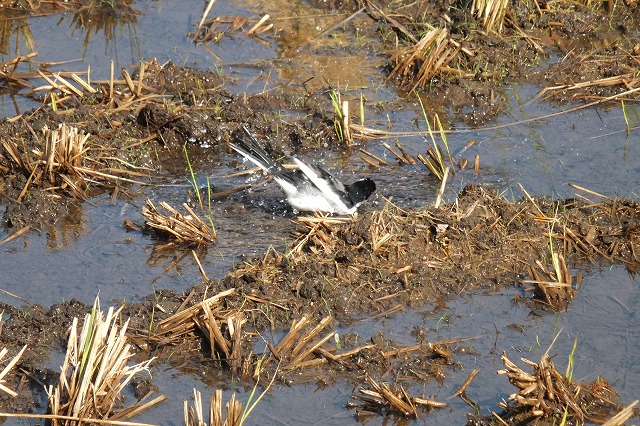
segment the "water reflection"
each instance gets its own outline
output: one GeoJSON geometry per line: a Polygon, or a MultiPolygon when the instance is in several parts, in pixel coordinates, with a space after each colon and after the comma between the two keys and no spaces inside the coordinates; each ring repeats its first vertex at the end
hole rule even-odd
{"type": "MultiPolygon", "coordinates": [[[[22,16],[16,17],[14,13],[4,8],[0,8],[0,51],[3,56],[3,62],[6,62],[5,56],[11,56],[16,57],[20,56],[23,48],[28,52],[34,52],[34,37],[26,17],[22,16]]],[[[4,77],[4,75],[8,70],[3,67],[1,75],[4,77]]]]}
{"type": "Polygon", "coordinates": [[[12,96],[18,92],[32,89],[43,82],[35,70],[43,70],[65,63],[62,59],[70,50],[55,55],[54,62],[37,62],[33,59],[39,54],[35,51],[36,46],[45,47],[44,57],[48,56],[45,48],[60,34],[37,33],[38,29],[42,30],[46,25],[36,25],[36,34],[31,29],[31,18],[36,18],[43,22],[49,17],[54,20],[60,15],[56,25],[60,26],[63,22],[70,21],[65,17],[70,16],[71,34],[62,35],[68,40],[78,32],[84,35],[82,42],[83,61],[90,50],[89,45],[96,34],[103,32],[105,53],[110,56],[111,51],[117,52],[117,37],[129,34],[129,43],[135,51],[136,59],[141,56],[136,30],[137,21],[142,12],[133,7],[133,0],[92,1],[87,4],[60,2],[47,3],[39,2],[28,2],[29,8],[18,8],[4,7],[0,8],[0,52],[2,56],[2,65],[0,69],[0,106],[3,116],[20,115],[22,111],[40,104],[31,92],[18,98],[12,96]],[[10,94],[11,98],[5,98],[4,94],[10,94]],[[52,40],[46,40],[50,35],[52,40]]]}
{"type": "Polygon", "coordinates": [[[155,285],[155,283],[164,276],[168,274],[173,270],[180,275],[187,269],[198,267],[197,263],[202,259],[205,259],[207,254],[207,246],[200,245],[192,248],[182,245],[169,242],[163,242],[155,240],[147,261],[147,265],[151,268],[162,266],[165,271],[150,282],[155,285]],[[187,261],[187,265],[182,264],[187,261]]]}
{"type": "Polygon", "coordinates": [[[63,17],[58,21],[58,26],[62,23],[66,14],[70,12],[72,35],[77,31],[85,33],[83,44],[85,53],[93,35],[102,32],[106,41],[105,46],[107,51],[118,35],[118,29],[121,34],[126,29],[135,37],[135,27],[137,19],[142,13],[133,6],[134,0],[111,0],[109,1],[92,1],[88,4],[55,2],[50,4],[38,2],[33,4],[29,3],[32,9],[15,9],[8,7],[0,7],[0,52],[4,55],[19,56],[24,48],[28,52],[34,52],[34,47],[37,41],[32,33],[28,19],[34,17],[40,17],[59,14],[63,17]]]}
{"type": "Polygon", "coordinates": [[[112,0],[108,1],[92,2],[88,5],[82,7],[74,13],[71,21],[72,35],[77,31],[84,32],[83,49],[83,59],[84,59],[92,37],[100,32],[104,33],[105,43],[105,53],[108,53],[111,45],[116,46],[114,42],[116,38],[119,29],[121,33],[128,30],[131,40],[137,40],[136,30],[137,18],[142,13],[132,6],[134,0],[112,0]]]}
{"type": "Polygon", "coordinates": [[[68,203],[67,207],[64,213],[53,225],[47,226],[46,230],[47,240],[47,248],[53,250],[68,249],[84,235],[87,234],[87,220],[83,206],[80,202],[73,201],[68,203]]]}
{"type": "MultiPolygon", "coordinates": [[[[82,203],[77,200],[70,200],[66,202],[58,203],[46,197],[41,196],[36,199],[31,199],[19,204],[10,203],[5,210],[2,222],[2,230],[9,235],[24,236],[23,249],[28,249],[31,232],[23,232],[27,229],[39,230],[46,235],[46,249],[51,250],[71,249],[74,244],[87,234],[88,223],[82,203]],[[39,225],[43,227],[39,229],[37,224],[43,222],[41,217],[39,222],[37,216],[46,209],[47,220],[45,224],[39,225]]],[[[16,250],[16,244],[12,250],[16,250]]]]}
{"type": "Polygon", "coordinates": [[[14,95],[21,90],[29,86],[28,83],[15,74],[22,60],[28,60],[35,55],[34,48],[34,37],[26,17],[21,12],[19,17],[14,11],[4,7],[0,9],[0,52],[2,55],[2,65],[0,68],[0,107],[3,111],[3,115],[9,115],[5,111],[11,110],[15,111],[15,115],[20,114],[20,107],[14,95]]]}

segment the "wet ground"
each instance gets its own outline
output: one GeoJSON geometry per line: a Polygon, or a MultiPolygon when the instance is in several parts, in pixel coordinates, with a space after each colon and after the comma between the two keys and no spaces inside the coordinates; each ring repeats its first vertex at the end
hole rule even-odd
{"type": "MultiPolygon", "coordinates": [[[[504,376],[496,376],[503,350],[518,364],[520,356],[537,362],[560,330],[551,353],[562,372],[577,336],[575,378],[585,384],[602,375],[620,395],[620,405],[636,400],[640,374],[633,359],[640,341],[634,327],[637,284],[629,272],[637,271],[637,207],[632,201],[616,203],[568,186],[570,182],[612,198],[638,199],[640,153],[635,132],[625,133],[625,117],[633,128],[639,123],[632,98],[624,110],[615,102],[533,121],[528,120],[567,110],[574,91],[563,92],[564,102],[529,101],[547,85],[612,75],[634,62],[634,46],[625,44],[637,30],[627,22],[636,10],[627,8],[605,32],[596,23],[611,17],[603,11],[573,10],[600,42],[574,52],[569,24],[557,25],[561,10],[543,15],[554,23],[535,35],[544,41],[545,56],[526,48],[526,39],[469,34],[468,43],[478,51],[479,74],[508,69],[503,78],[455,79],[433,84],[422,97],[428,117],[441,116],[453,158],[471,162],[448,181],[444,208],[431,209],[440,183],[422,164],[402,164],[382,143],[400,143],[413,157],[429,149],[429,141],[412,132],[427,130],[417,99],[399,90],[396,82],[385,83],[390,38],[399,27],[371,26],[371,16],[346,8],[319,8],[303,3],[294,11],[272,2],[268,8],[215,4],[213,16],[273,16],[276,32],[249,37],[221,22],[210,30],[219,37],[194,46],[186,37],[201,18],[169,3],[139,3],[124,9],[110,28],[81,31],[72,12],[27,20],[39,51],[38,62],[84,60],[55,66],[55,70],[82,70],[91,65],[93,81],[110,77],[103,53],[130,71],[135,86],[141,71],[135,66],[141,58],[157,57],[157,63],[146,63],[140,92],[132,96],[124,81],[116,84],[116,94],[97,94],[29,112],[41,99],[20,93],[3,95],[6,117],[24,113],[23,119],[1,125],[26,160],[38,154],[40,128],[66,122],[92,134],[93,150],[87,155],[101,168],[150,185],[127,184],[90,175],[91,184],[79,192],[65,181],[31,181],[4,150],[0,165],[4,224],[0,239],[25,229],[25,233],[2,245],[0,285],[6,320],[1,338],[12,349],[29,342],[19,400],[5,399],[3,410],[45,412],[47,400],[38,383],[54,379],[70,318],[81,317],[98,293],[104,305],[125,303],[142,354],[160,356],[151,381],[170,400],[135,419],[158,424],[181,424],[182,401],[197,387],[207,396],[215,387],[238,392],[245,401],[254,382],[210,361],[199,334],[168,345],[141,343],[151,322],[168,317],[189,294],[192,302],[233,286],[239,294],[224,301],[225,313],[243,311],[248,331],[259,331],[275,345],[291,322],[307,314],[314,323],[331,314],[344,351],[373,344],[348,361],[281,374],[249,420],[256,424],[352,424],[357,410],[345,408],[367,373],[379,381],[402,384],[410,393],[449,403],[448,408],[421,411],[417,423],[462,424],[476,410],[452,395],[475,367],[481,371],[467,392],[482,416],[499,410],[497,404],[515,391],[504,376]],[[244,122],[276,155],[293,153],[322,162],[347,182],[367,174],[378,182],[378,190],[353,223],[327,225],[311,230],[299,224],[276,185],[259,175],[243,173],[247,168],[226,144],[244,122]],[[179,206],[186,201],[197,207],[188,164],[193,168],[198,188],[213,195],[200,212],[213,217],[218,237],[216,244],[195,250],[210,281],[205,283],[192,253],[147,230],[134,230],[123,223],[144,224],[141,208],[146,198],[179,206]],[[536,259],[551,270],[550,231],[555,249],[565,254],[573,277],[581,276],[574,299],[553,307],[525,301],[533,295],[524,289],[536,259]],[[335,136],[330,87],[348,99],[359,123],[359,100],[365,99],[365,127],[399,132],[388,139],[374,136],[349,149],[335,136]],[[631,53],[601,66],[599,76],[569,53],[589,55],[590,60],[613,49],[609,40],[631,53]],[[343,30],[317,35],[353,13],[356,19],[343,30]],[[362,159],[361,147],[389,163],[372,166],[362,159]],[[422,343],[419,350],[385,358],[389,351],[422,343]],[[587,209],[576,193],[599,204],[587,209]],[[519,183],[536,198],[525,201],[519,183]],[[522,56],[503,55],[508,46],[522,56]],[[167,59],[193,68],[164,64],[167,59]],[[304,247],[293,250],[306,234],[304,247]]],[[[244,346],[243,356],[266,350],[256,337],[244,346]]],[[[583,93],[588,103],[595,95],[609,96],[615,91],[609,87],[583,93]]],[[[18,31],[5,50],[17,52],[18,31]]],[[[384,417],[375,415],[365,421],[384,422],[384,417]]]]}

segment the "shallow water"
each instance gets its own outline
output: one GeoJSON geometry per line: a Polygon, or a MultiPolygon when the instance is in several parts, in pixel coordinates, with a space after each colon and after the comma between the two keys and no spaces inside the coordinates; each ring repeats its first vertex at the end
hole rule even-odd
{"type": "MultiPolygon", "coordinates": [[[[562,332],[552,348],[557,366],[562,372],[576,336],[578,340],[575,377],[584,382],[603,376],[620,392],[623,403],[640,397],[640,366],[634,361],[640,347],[637,312],[640,288],[621,266],[589,272],[568,312],[557,315],[531,316],[528,308],[510,303],[517,290],[508,288],[492,295],[470,295],[448,302],[446,308],[433,314],[431,306],[402,312],[389,319],[368,322],[339,332],[355,331],[365,339],[380,331],[405,344],[416,344],[410,332],[415,325],[429,330],[428,340],[475,337],[470,344],[480,355],[456,355],[464,369],[450,372],[443,388],[433,382],[412,390],[449,403],[451,407],[426,414],[416,424],[462,424],[471,408],[451,395],[474,367],[482,369],[467,394],[487,413],[512,390],[504,376],[497,376],[502,349],[516,362],[521,356],[537,362],[558,330],[562,332]]],[[[312,55],[294,47],[306,44],[312,28],[323,29],[337,20],[300,2],[296,13],[318,16],[311,27],[289,32],[280,42],[262,36],[264,42],[231,33],[211,47],[218,59],[186,37],[200,19],[202,2],[169,2],[145,1],[134,3],[140,13],[135,23],[118,24],[111,40],[98,30],[85,47],[86,33],[72,25],[73,16],[36,18],[28,21],[37,43],[39,61],[74,61],[57,68],[76,71],[91,65],[93,79],[108,78],[108,60],[116,61],[116,70],[150,57],[206,69],[217,69],[231,77],[234,90],[259,91],[282,80],[304,81],[310,69],[328,78],[332,84],[361,89],[371,101],[396,99],[398,108],[378,114],[368,109],[367,126],[385,128],[391,122],[393,131],[415,131],[423,116],[415,100],[397,97],[392,88],[370,89],[382,85],[383,76],[373,65],[361,75],[329,55],[312,55]]],[[[186,201],[187,175],[175,175],[158,187],[141,189],[131,203],[121,199],[113,206],[107,196],[86,202],[61,224],[0,246],[0,288],[44,306],[75,298],[90,304],[98,293],[104,305],[120,300],[139,301],[157,289],[169,288],[180,293],[202,280],[193,259],[180,253],[156,253],[152,237],[126,231],[122,224],[125,219],[142,222],[140,207],[146,197],[178,205],[186,201]]],[[[480,155],[480,174],[476,177],[471,169],[457,174],[448,185],[448,200],[468,182],[494,183],[515,199],[522,195],[516,184],[521,183],[530,194],[570,198],[576,192],[566,184],[574,183],[609,196],[640,198],[640,147],[637,130],[626,136],[621,108],[594,108],[515,125],[509,124],[557,112],[562,108],[545,102],[526,104],[537,92],[538,88],[525,85],[504,89],[512,108],[489,125],[498,129],[450,133],[448,140],[452,153],[459,153],[471,138],[478,142],[461,156],[470,160],[480,155]]],[[[219,242],[200,257],[209,278],[220,278],[243,259],[262,254],[272,245],[281,251],[291,239],[292,215],[275,183],[220,200],[213,207],[219,242]]],[[[250,424],[354,424],[354,412],[344,407],[353,389],[341,381],[322,390],[314,384],[274,387],[252,413],[250,424]]],[[[379,140],[372,140],[366,148],[389,161],[391,165],[372,169],[355,155],[346,158],[331,152],[324,153],[321,161],[348,181],[367,174],[378,182],[379,192],[366,208],[379,209],[387,197],[403,208],[418,208],[433,203],[439,184],[422,166],[398,165],[379,140]]],[[[171,400],[135,418],[142,422],[182,425],[182,401],[190,397],[194,386],[207,398],[211,391],[200,377],[183,375],[162,365],[153,372],[154,381],[171,400]]],[[[197,169],[198,182],[204,187],[207,181],[227,190],[245,182],[257,183],[256,177],[226,177],[232,170],[216,161],[197,169]]],[[[30,98],[2,96],[3,115],[10,116],[36,105],[30,98]]],[[[254,9],[217,0],[213,14],[257,16],[254,9]]],[[[425,153],[426,140],[413,136],[399,139],[410,153],[425,153]]],[[[231,390],[240,391],[240,400],[246,400],[250,390],[237,383],[224,383],[231,390]]],[[[21,301],[0,293],[0,301],[20,305],[21,301]]],[[[467,129],[463,122],[448,122],[456,130],[467,129]]],[[[384,418],[373,418],[369,424],[384,424],[384,418]]]]}
{"type": "MultiPolygon", "coordinates": [[[[636,330],[637,314],[632,307],[640,296],[637,284],[622,267],[594,271],[586,276],[576,298],[565,314],[537,316],[524,305],[511,303],[517,289],[505,289],[493,294],[468,295],[447,303],[445,308],[434,311],[429,307],[401,312],[392,318],[366,322],[356,327],[338,328],[339,333],[355,332],[364,337],[381,333],[401,344],[412,345],[417,341],[410,333],[416,327],[424,328],[428,341],[436,341],[469,337],[474,339],[458,345],[467,349],[467,354],[455,354],[453,361],[461,364],[463,368],[446,370],[447,377],[442,387],[433,380],[407,390],[412,394],[433,395],[436,400],[448,403],[449,407],[425,413],[415,424],[465,424],[467,414],[474,410],[460,399],[452,396],[474,368],[481,370],[467,390],[467,396],[480,407],[481,415],[498,410],[496,404],[515,391],[505,376],[495,373],[504,367],[499,359],[503,349],[511,360],[527,371],[521,357],[537,362],[547,350],[554,337],[558,336],[551,350],[556,368],[564,373],[576,337],[578,341],[575,357],[574,379],[586,383],[602,375],[621,395],[621,402],[629,403],[638,397],[640,386],[640,368],[633,358],[640,348],[640,331],[636,330]]],[[[318,424],[347,425],[356,423],[355,411],[345,407],[356,388],[339,380],[336,384],[323,388],[315,384],[288,386],[276,383],[252,414],[250,424],[314,425],[318,424]]],[[[154,382],[159,383],[162,394],[187,395],[195,387],[206,395],[212,391],[192,377],[184,376],[170,381],[158,380],[159,372],[154,372],[154,382]]],[[[155,422],[157,418],[173,418],[171,410],[181,410],[181,399],[166,401],[161,407],[137,417],[139,421],[155,422]]],[[[251,389],[243,389],[240,383],[227,383],[226,398],[236,391],[241,400],[248,400],[251,389]]],[[[388,424],[384,418],[368,418],[367,424],[388,424]]],[[[180,424],[179,419],[175,421],[167,424],[180,424]]]]}

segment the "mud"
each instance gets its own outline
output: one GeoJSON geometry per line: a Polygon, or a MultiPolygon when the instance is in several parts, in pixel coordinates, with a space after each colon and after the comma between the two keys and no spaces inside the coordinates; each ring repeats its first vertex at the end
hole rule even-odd
{"type": "MultiPolygon", "coordinates": [[[[385,52],[395,52],[398,48],[415,42],[409,39],[411,34],[418,39],[429,26],[448,28],[453,39],[471,53],[458,56],[449,67],[459,71],[444,73],[432,79],[426,91],[431,108],[441,104],[442,116],[451,108],[455,116],[472,126],[490,123],[498,113],[508,110],[508,101],[501,94],[505,82],[525,81],[537,84],[544,88],[555,85],[557,89],[547,96],[562,102],[587,99],[598,99],[618,94],[636,86],[627,86],[621,81],[635,78],[632,71],[637,65],[633,58],[639,51],[634,38],[627,35],[637,33],[638,9],[633,2],[617,7],[608,2],[599,5],[525,2],[515,2],[506,13],[505,22],[500,31],[486,31],[478,21],[469,18],[469,2],[461,1],[454,4],[447,2],[395,2],[380,10],[365,6],[366,19],[374,21],[378,25],[362,24],[362,20],[346,27],[345,32],[364,33],[381,44],[385,52]],[[586,82],[622,76],[620,81],[593,85],[586,82]],[[606,11],[613,6],[614,11],[606,11]]],[[[338,7],[354,12],[353,5],[346,3],[338,7]]],[[[387,72],[397,65],[391,60],[386,63],[387,72]]]]}
{"type": "MultiPolygon", "coordinates": [[[[158,101],[135,102],[133,106],[124,108],[107,108],[112,101],[104,97],[96,97],[86,100],[84,104],[56,113],[42,107],[13,122],[5,120],[0,125],[2,134],[12,135],[11,140],[27,161],[31,151],[42,152],[43,139],[34,129],[50,128],[55,130],[61,123],[78,128],[91,135],[92,148],[87,153],[87,161],[100,165],[97,169],[105,172],[127,165],[128,169],[141,170],[135,177],[142,180],[160,175],[185,173],[183,146],[202,147],[192,158],[194,168],[230,152],[226,142],[244,124],[257,134],[268,135],[269,148],[277,155],[303,149],[307,146],[338,146],[333,129],[333,119],[323,112],[330,101],[326,93],[306,95],[284,92],[261,95],[232,95],[220,87],[220,80],[211,77],[211,73],[176,66],[170,63],[160,66],[151,61],[145,68],[144,84],[158,101]],[[280,111],[286,108],[297,117],[294,121],[283,121],[280,111]]],[[[61,219],[68,210],[68,204],[79,196],[86,199],[106,191],[118,195],[121,190],[126,194],[127,188],[117,182],[82,183],[82,194],[75,193],[59,180],[52,182],[37,174],[30,177],[31,171],[20,167],[5,150],[0,158],[0,170],[5,176],[0,193],[11,206],[4,212],[3,225],[8,232],[28,225],[35,229],[40,229],[61,219]]],[[[236,162],[230,156],[227,161],[236,162]]]]}
{"type": "MultiPolygon", "coordinates": [[[[640,241],[640,206],[633,201],[625,200],[589,206],[575,200],[546,200],[510,202],[478,186],[470,186],[460,194],[455,206],[417,212],[405,212],[390,205],[381,211],[367,213],[346,224],[323,225],[318,228],[301,227],[299,240],[291,244],[284,253],[270,252],[235,269],[224,279],[194,287],[192,298],[196,301],[230,288],[238,289],[239,296],[225,298],[225,309],[244,311],[249,323],[257,330],[287,327],[292,319],[310,315],[318,320],[328,315],[345,324],[410,307],[434,304],[466,292],[491,291],[506,287],[514,288],[514,296],[534,297],[521,282],[528,276],[528,266],[544,262],[554,251],[562,253],[574,274],[595,264],[618,262],[626,265],[631,273],[635,273],[638,263],[637,252],[640,241]],[[248,296],[264,301],[256,304],[248,296]]],[[[141,321],[139,328],[143,329],[149,315],[136,311],[134,316],[141,321]]],[[[543,301],[538,301],[538,309],[553,309],[543,301]]],[[[172,299],[169,293],[162,293],[163,300],[172,299]]]]}

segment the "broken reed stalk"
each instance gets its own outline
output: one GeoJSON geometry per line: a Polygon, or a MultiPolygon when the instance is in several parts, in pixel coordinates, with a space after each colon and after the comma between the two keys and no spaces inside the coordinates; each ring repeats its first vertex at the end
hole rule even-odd
{"type": "Polygon", "coordinates": [[[111,307],[105,316],[100,310],[99,300],[96,299],[91,313],[86,315],[82,329],[78,335],[78,319],[74,318],[70,330],[66,353],[57,387],[50,386],[46,389],[49,402],[49,412],[55,416],[61,416],[57,423],[65,425],[75,425],[79,422],[90,423],[92,419],[107,420],[125,420],[141,410],[162,401],[164,397],[157,398],[143,405],[139,401],[118,412],[114,412],[114,406],[122,400],[121,392],[139,372],[149,372],[149,367],[154,358],[132,366],[128,365],[128,361],[133,355],[126,335],[129,319],[120,325],[119,315],[122,308],[116,311],[111,307]],[[79,420],[65,420],[65,415],[79,420]]]}
{"type": "Polygon", "coordinates": [[[385,142],[383,142],[383,146],[388,150],[402,163],[415,165],[416,161],[408,154],[400,144],[396,141],[397,150],[395,149],[385,142]]]}
{"type": "Polygon", "coordinates": [[[479,373],[480,370],[476,368],[471,372],[467,378],[459,388],[455,391],[453,395],[455,396],[459,396],[463,395],[466,391],[466,390],[471,383],[476,377],[479,373]]]}
{"type": "Polygon", "coordinates": [[[303,259],[304,253],[304,248],[311,243],[315,246],[322,246],[326,253],[332,252],[332,243],[335,241],[333,225],[347,224],[355,219],[348,217],[305,217],[301,216],[296,219],[304,227],[304,232],[294,231],[293,234],[296,238],[295,242],[292,244],[292,248],[286,253],[286,257],[295,262],[303,259]]]}
{"type": "MultiPolygon", "coordinates": [[[[231,288],[206,299],[199,303],[184,310],[180,310],[170,317],[160,321],[157,325],[157,331],[156,335],[162,339],[169,338],[177,342],[178,338],[182,337],[187,333],[193,330],[197,326],[193,319],[199,315],[203,315],[205,304],[209,310],[217,313],[221,309],[219,305],[223,298],[235,294],[235,288],[231,288]]],[[[167,344],[166,340],[164,343],[167,344]]]]}
{"type": "Polygon", "coordinates": [[[482,26],[489,32],[501,33],[503,26],[507,8],[510,0],[474,0],[471,7],[471,13],[475,15],[477,18],[482,19],[482,26]]]}
{"type": "Polygon", "coordinates": [[[76,98],[81,98],[88,94],[95,94],[99,91],[92,87],[90,83],[89,71],[85,72],[53,72],[45,70],[37,70],[33,76],[26,76],[23,78],[33,78],[38,77],[43,79],[48,84],[37,87],[30,86],[30,93],[45,92],[45,98],[49,105],[55,109],[69,99],[76,98]],[[87,74],[87,81],[82,79],[78,74],[87,74]],[[65,77],[69,78],[78,85],[77,87],[68,80],[65,77]],[[64,97],[58,97],[55,91],[60,92],[64,97]]]}
{"type": "Polygon", "coordinates": [[[184,418],[185,426],[239,426],[242,424],[243,404],[236,399],[235,392],[231,397],[225,405],[227,414],[225,417],[222,405],[222,390],[217,390],[211,395],[210,400],[209,418],[208,423],[205,419],[203,412],[202,397],[200,392],[194,389],[194,402],[193,407],[189,407],[188,402],[184,400],[184,418]]]}
{"type": "Polygon", "coordinates": [[[361,148],[358,150],[369,157],[373,158],[378,164],[376,166],[384,165],[388,165],[389,163],[383,159],[368,151],[363,148],[361,148]]]}
{"type": "MultiPolygon", "coordinates": [[[[515,402],[518,406],[528,409],[530,414],[535,417],[552,416],[556,413],[567,412],[569,420],[577,420],[581,423],[585,417],[585,413],[580,406],[578,398],[580,394],[578,387],[581,386],[571,382],[555,368],[550,356],[545,353],[538,364],[523,358],[520,359],[533,368],[533,373],[527,373],[510,361],[504,351],[500,358],[507,369],[498,370],[498,374],[506,374],[510,382],[519,389],[517,393],[510,395],[509,400],[515,402]]],[[[500,403],[501,408],[505,409],[509,407],[504,403],[500,403]]]]}
{"type": "MultiPolygon", "coordinates": [[[[5,385],[6,382],[5,377],[12,369],[19,360],[25,351],[28,345],[24,345],[17,355],[14,356],[0,373],[0,390],[8,394],[13,397],[16,397],[18,394],[14,391],[5,385]]],[[[0,361],[8,353],[8,349],[4,348],[0,351],[0,361]]],[[[0,318],[2,316],[0,313],[0,318]]]]}
{"type": "MultiPolygon", "coordinates": [[[[204,22],[210,11],[215,1],[216,0],[209,0],[207,6],[204,11],[198,26],[195,33],[196,35],[199,34],[204,22]]],[[[194,40],[195,38],[197,36],[194,36],[194,40]]]]}
{"type": "MultiPolygon", "coordinates": [[[[16,71],[20,63],[28,63],[33,58],[38,55],[38,52],[31,52],[31,53],[17,57],[3,64],[0,70],[0,78],[4,79],[9,85],[25,87],[31,86],[25,81],[29,78],[33,76],[33,73],[21,73],[16,71]]],[[[10,32],[12,31],[11,27],[5,27],[1,30],[5,34],[7,30],[10,32]]],[[[31,32],[29,31],[28,35],[32,38],[31,32]]]]}
{"type": "Polygon", "coordinates": [[[326,317],[311,330],[307,330],[307,326],[310,321],[305,315],[298,321],[293,321],[289,331],[285,337],[274,347],[270,345],[270,350],[272,354],[281,364],[283,370],[289,370],[298,368],[302,366],[301,364],[308,365],[308,361],[312,359],[318,360],[319,364],[327,361],[322,357],[317,357],[313,355],[314,351],[335,334],[335,332],[329,333],[328,337],[326,336],[312,343],[309,343],[332,322],[332,317],[326,317]]]}
{"type": "Polygon", "coordinates": [[[314,327],[310,329],[311,323],[308,317],[304,316],[298,320],[293,321],[287,334],[277,345],[266,343],[271,354],[262,365],[266,366],[273,361],[277,361],[279,370],[289,371],[322,365],[330,362],[344,363],[347,359],[357,355],[360,351],[373,348],[375,345],[367,345],[337,354],[335,345],[324,345],[337,334],[334,330],[322,334],[333,321],[331,316],[325,317],[314,327]]]}
{"type": "Polygon", "coordinates": [[[346,101],[342,101],[341,105],[342,123],[343,139],[348,146],[352,145],[353,139],[352,134],[350,128],[349,104],[350,102],[346,101]]]}
{"type": "Polygon", "coordinates": [[[245,34],[251,36],[260,34],[265,32],[273,28],[273,24],[271,23],[265,26],[263,25],[272,17],[268,14],[265,14],[260,20],[247,31],[246,30],[245,34]]]}
{"type": "Polygon", "coordinates": [[[449,167],[446,167],[442,178],[441,183],[434,206],[435,209],[438,209],[442,201],[447,182],[450,169],[449,167]]]}
{"type": "Polygon", "coordinates": [[[243,341],[245,334],[242,329],[246,321],[242,312],[234,313],[222,310],[220,303],[224,297],[235,293],[235,289],[228,289],[191,307],[181,311],[158,323],[157,328],[157,333],[153,335],[153,339],[163,345],[177,345],[183,342],[188,335],[195,339],[194,329],[198,329],[209,343],[211,358],[215,361],[224,362],[230,369],[233,374],[240,373],[244,377],[248,371],[251,353],[243,357],[243,341]]]}
{"type": "Polygon", "coordinates": [[[522,283],[534,285],[534,296],[540,301],[556,311],[563,311],[567,309],[569,304],[575,297],[575,290],[572,285],[574,276],[569,273],[563,254],[554,252],[552,254],[554,269],[553,271],[547,271],[540,261],[536,260],[536,264],[537,268],[529,265],[529,273],[533,279],[531,280],[523,280],[522,283]]]}
{"type": "Polygon", "coordinates": [[[640,401],[640,400],[635,400],[606,422],[601,425],[604,426],[623,426],[628,419],[638,414],[634,413],[634,408],[640,401]]]}
{"type": "Polygon", "coordinates": [[[204,318],[198,317],[193,318],[195,323],[209,341],[211,357],[215,361],[219,360],[228,365],[234,375],[241,372],[246,373],[243,363],[242,348],[243,336],[242,327],[246,321],[242,313],[224,318],[216,318],[207,305],[203,305],[204,311],[204,318]],[[224,335],[221,325],[226,325],[224,335]]]}
{"type": "Polygon", "coordinates": [[[31,228],[30,224],[29,226],[28,224],[12,234],[8,235],[2,239],[0,241],[0,245],[6,244],[7,243],[15,239],[29,231],[31,228]]]}
{"type": "Polygon", "coordinates": [[[14,142],[3,140],[1,145],[7,156],[28,178],[18,201],[22,199],[32,184],[41,184],[53,190],[64,190],[81,199],[86,198],[85,191],[90,183],[100,186],[105,186],[119,182],[137,183],[142,185],[146,183],[130,179],[121,175],[138,176],[145,176],[141,173],[115,168],[106,168],[107,173],[96,168],[102,165],[100,158],[92,158],[92,167],[83,166],[89,150],[88,143],[90,135],[75,127],[60,123],[57,129],[49,129],[47,125],[42,128],[43,141],[38,140],[38,145],[44,145],[40,148],[30,148],[22,140],[20,145],[14,142]]]}
{"type": "Polygon", "coordinates": [[[432,78],[446,68],[451,62],[457,58],[460,51],[460,47],[451,41],[450,34],[446,28],[433,28],[419,41],[399,51],[392,59],[396,64],[389,76],[388,79],[399,77],[401,80],[401,86],[406,87],[410,91],[423,88],[428,85],[432,78]]]}
{"type": "Polygon", "coordinates": [[[181,243],[194,243],[199,245],[203,245],[215,242],[217,238],[214,230],[200,219],[190,207],[185,202],[183,205],[184,209],[189,213],[185,216],[165,202],[160,202],[160,206],[166,210],[171,214],[166,214],[159,211],[148,198],[142,208],[142,213],[147,219],[146,224],[150,227],[156,229],[176,238],[181,243]]]}
{"type": "MultiPolygon", "coordinates": [[[[529,101],[536,102],[552,99],[553,97],[570,95],[574,99],[594,99],[593,94],[594,90],[588,91],[588,89],[598,89],[618,86],[622,89],[628,89],[623,92],[605,98],[601,98],[585,106],[587,107],[607,101],[614,101],[621,100],[630,95],[640,90],[640,81],[634,73],[627,73],[614,76],[577,83],[566,84],[544,88],[529,101]]],[[[576,61],[581,63],[591,59],[592,56],[582,55],[576,58],[576,61]]]]}
{"type": "Polygon", "coordinates": [[[63,123],[59,125],[58,129],[52,130],[45,125],[41,131],[45,140],[45,156],[44,172],[50,183],[56,183],[55,175],[63,173],[73,176],[79,175],[75,168],[83,166],[83,157],[88,148],[85,145],[90,135],[85,133],[77,128],[68,126],[63,123]]]}
{"type": "Polygon", "coordinates": [[[349,404],[349,406],[359,409],[358,415],[367,414],[378,412],[382,414],[388,410],[416,419],[418,416],[417,406],[422,406],[436,408],[444,408],[449,404],[423,398],[410,396],[402,386],[394,386],[393,388],[386,384],[382,383],[380,384],[368,375],[364,378],[372,389],[367,389],[363,387],[358,388],[358,393],[353,393],[351,398],[359,402],[349,404]]]}

